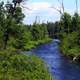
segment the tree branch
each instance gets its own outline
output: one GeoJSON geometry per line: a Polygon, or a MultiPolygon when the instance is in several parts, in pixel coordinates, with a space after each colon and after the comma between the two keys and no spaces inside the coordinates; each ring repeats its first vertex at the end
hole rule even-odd
{"type": "Polygon", "coordinates": [[[22,5],[20,5],[21,7],[26,9],[29,10],[33,10],[29,8],[22,5]]]}

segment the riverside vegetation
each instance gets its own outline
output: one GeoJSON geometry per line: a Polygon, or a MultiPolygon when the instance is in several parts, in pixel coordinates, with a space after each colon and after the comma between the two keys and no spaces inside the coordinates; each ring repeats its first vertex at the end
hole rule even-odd
{"type": "Polygon", "coordinates": [[[3,52],[0,52],[0,80],[52,80],[52,78],[48,72],[48,71],[45,64],[44,63],[41,59],[33,55],[29,55],[17,53],[15,51],[7,50],[8,51],[4,50],[3,52]]]}
{"type": "Polygon", "coordinates": [[[63,54],[68,57],[74,61],[80,62],[80,16],[77,12],[75,13],[73,14],[75,15],[70,15],[69,13],[65,12],[61,15],[60,21],[54,22],[56,23],[48,23],[46,24],[48,29],[49,35],[51,38],[56,38],[60,39],[60,49],[63,54]]]}
{"type": "Polygon", "coordinates": [[[52,79],[46,67],[46,66],[43,61],[39,58],[33,55],[23,54],[19,53],[18,50],[30,50],[31,48],[35,48],[36,46],[40,44],[45,43],[51,40],[48,35],[47,27],[43,24],[40,24],[42,25],[36,23],[36,21],[33,25],[27,26],[29,25],[24,25],[23,22],[22,23],[24,17],[25,17],[23,13],[22,12],[22,8],[19,6],[22,1],[23,0],[13,0],[13,2],[12,3],[8,2],[5,5],[4,2],[0,2],[0,80],[52,80],[52,79]]]}

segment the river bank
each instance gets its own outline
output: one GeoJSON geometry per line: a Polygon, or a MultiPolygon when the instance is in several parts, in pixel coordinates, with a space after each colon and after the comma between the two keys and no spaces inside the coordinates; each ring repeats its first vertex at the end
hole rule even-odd
{"type": "Polygon", "coordinates": [[[63,41],[65,42],[61,41],[59,47],[61,53],[70,60],[74,62],[80,62],[80,48],[75,46],[76,47],[70,47],[70,45],[68,44],[71,44],[65,41],[63,41]]]}
{"type": "Polygon", "coordinates": [[[21,49],[23,50],[27,50],[28,51],[35,48],[40,45],[42,44],[46,44],[52,41],[52,39],[48,37],[49,38],[47,38],[40,40],[35,41],[31,41],[24,46],[25,47],[21,49]]]}
{"type": "Polygon", "coordinates": [[[23,54],[15,52],[16,51],[8,50],[3,50],[5,51],[0,51],[0,80],[52,80],[52,79],[51,75],[50,75],[48,70],[43,60],[38,57],[35,55],[30,55],[23,53],[23,54]]]}

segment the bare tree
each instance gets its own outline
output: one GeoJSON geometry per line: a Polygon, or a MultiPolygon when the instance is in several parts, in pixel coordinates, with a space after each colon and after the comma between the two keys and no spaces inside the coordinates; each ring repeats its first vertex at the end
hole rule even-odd
{"type": "Polygon", "coordinates": [[[63,0],[62,1],[62,8],[64,14],[64,5],[63,0]]]}
{"type": "Polygon", "coordinates": [[[58,2],[60,5],[59,9],[53,6],[50,7],[52,8],[59,12],[61,16],[62,15],[64,14],[64,5],[63,0],[58,0],[58,2]]]}
{"type": "Polygon", "coordinates": [[[64,5],[63,0],[58,0],[59,3],[61,7],[60,6],[60,11],[61,9],[63,14],[64,12],[64,5]]]}
{"type": "Polygon", "coordinates": [[[75,0],[76,6],[76,11],[78,14],[78,0],[75,0]]]}
{"type": "Polygon", "coordinates": [[[19,5],[23,8],[24,8],[31,11],[33,9],[29,9],[31,8],[24,6],[23,4],[19,5]]]}

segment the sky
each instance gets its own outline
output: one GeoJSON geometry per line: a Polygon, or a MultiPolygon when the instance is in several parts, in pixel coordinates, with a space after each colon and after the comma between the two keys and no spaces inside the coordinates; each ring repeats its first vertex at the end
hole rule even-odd
{"type": "MultiPolygon", "coordinates": [[[[61,6],[58,1],[59,0],[27,0],[29,1],[26,0],[25,2],[20,5],[24,7],[23,10],[23,12],[25,15],[24,21],[22,21],[26,24],[33,24],[36,20],[38,23],[42,23],[42,22],[46,23],[47,21],[50,22],[54,22],[60,19],[60,15],[59,12],[52,8],[50,7],[54,7],[58,9],[59,9],[60,5],[61,6]],[[30,9],[27,9],[28,8],[30,9]]],[[[64,0],[64,5],[65,11],[71,14],[72,16],[73,14],[76,10],[75,5],[76,7],[75,0],[64,0]]],[[[80,3],[80,0],[78,0],[78,6],[80,9],[80,5],[79,7],[80,3]]],[[[3,0],[6,1],[8,0],[3,0]]]]}

